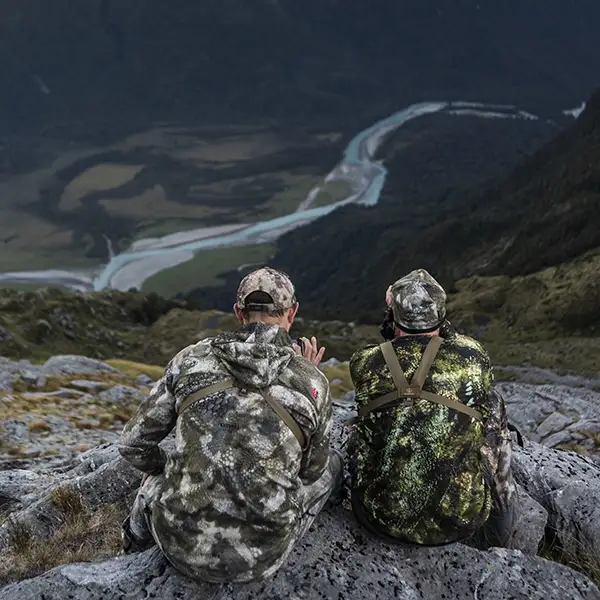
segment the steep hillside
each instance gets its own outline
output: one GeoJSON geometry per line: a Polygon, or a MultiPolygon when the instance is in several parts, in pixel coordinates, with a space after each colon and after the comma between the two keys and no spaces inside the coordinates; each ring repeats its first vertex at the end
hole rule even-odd
{"type": "MultiPolygon", "coordinates": [[[[162,368],[182,348],[205,337],[236,328],[238,324],[232,313],[209,309],[199,310],[197,305],[175,301],[167,302],[155,295],[107,291],[82,294],[50,289],[34,291],[0,290],[0,356],[41,362],[57,354],[81,354],[96,359],[115,359],[141,362],[162,368]]],[[[595,310],[583,295],[589,276],[600,268],[600,254],[568,270],[552,269],[524,278],[473,278],[457,282],[457,292],[449,296],[449,316],[454,325],[484,341],[496,365],[529,365],[595,377],[600,371],[600,339],[597,326],[591,327],[588,320],[595,310]]],[[[292,327],[291,336],[315,335],[326,348],[326,358],[347,361],[355,350],[367,344],[381,342],[378,326],[338,320],[318,321],[310,319],[310,313],[301,306],[301,316],[292,327]]],[[[340,396],[351,388],[346,369],[331,364],[327,373],[335,380],[334,389],[340,396]]]]}
{"type": "MultiPolygon", "coordinates": [[[[449,317],[458,327],[483,339],[490,348],[495,360],[503,364],[529,363],[547,367],[598,372],[600,317],[600,289],[598,282],[600,247],[600,91],[591,98],[585,111],[575,123],[508,174],[466,189],[456,186],[441,197],[421,196],[413,188],[407,191],[412,201],[406,201],[402,177],[394,174],[405,166],[394,155],[394,144],[401,145],[402,130],[388,147],[390,177],[380,209],[350,207],[283,237],[277,244],[277,254],[270,264],[285,269],[295,280],[303,312],[317,318],[376,323],[381,319],[384,290],[391,281],[414,268],[426,267],[450,290],[449,317]]],[[[191,295],[202,303],[215,302],[218,307],[229,304],[240,274],[232,272],[225,287],[203,289],[191,295]]]]}
{"type": "MultiPolygon", "coordinates": [[[[205,337],[236,328],[238,324],[233,314],[212,310],[198,310],[197,304],[174,301],[166,301],[155,294],[110,291],[86,293],[65,292],[58,289],[46,288],[35,291],[0,290],[0,356],[41,361],[58,354],[81,354],[96,359],[125,359],[163,366],[182,348],[205,337]]],[[[378,337],[377,328],[336,321],[320,322],[298,319],[293,332],[294,336],[316,333],[326,346],[328,356],[346,360],[358,346],[375,341],[378,337]]]]}
{"type": "MultiPolygon", "coordinates": [[[[457,189],[434,202],[426,202],[407,207],[401,202],[388,202],[385,211],[349,208],[343,214],[324,219],[306,229],[293,232],[280,240],[274,264],[288,270],[298,282],[299,293],[311,310],[320,317],[337,315],[341,318],[371,318],[381,301],[381,292],[392,279],[413,268],[421,266],[429,269],[449,287],[462,277],[476,275],[525,275],[552,265],[564,264],[588,251],[600,246],[600,91],[592,97],[587,108],[576,123],[512,171],[507,177],[494,180],[469,190],[457,189]]],[[[590,301],[597,302],[593,277],[590,291],[581,293],[590,301]]],[[[401,199],[403,190],[391,187],[386,193],[401,199]]],[[[388,169],[402,168],[392,162],[388,169]]]]}

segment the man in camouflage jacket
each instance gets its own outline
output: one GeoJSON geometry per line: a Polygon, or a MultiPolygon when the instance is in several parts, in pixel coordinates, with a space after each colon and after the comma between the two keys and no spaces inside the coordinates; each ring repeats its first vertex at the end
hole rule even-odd
{"type": "Polygon", "coordinates": [[[328,379],[317,369],[325,348],[318,349],[316,339],[304,339],[303,349],[292,343],[288,332],[298,309],[293,285],[284,273],[265,267],[246,276],[240,284],[234,309],[241,326],[235,333],[224,333],[185,348],[175,356],[123,432],[119,450],[124,458],[148,475],[138,493],[131,515],[124,524],[124,551],[140,550],[156,542],[173,566],[194,579],[215,582],[241,582],[266,577],[275,573],[318,514],[341,477],[341,458],[329,450],[332,408],[328,379]],[[303,451],[293,432],[260,394],[265,388],[294,419],[307,443],[303,451]],[[207,387],[233,378],[235,384],[184,406],[186,399],[207,387]],[[167,456],[158,444],[175,428],[175,450],[167,456]]]}
{"type": "MultiPolygon", "coordinates": [[[[407,380],[411,381],[431,337],[439,335],[443,340],[421,389],[461,403],[478,411],[481,418],[477,419],[444,405],[423,398],[403,407],[396,404],[367,414],[359,419],[351,437],[349,452],[352,504],[356,517],[369,529],[383,537],[406,543],[433,545],[448,543],[474,535],[488,545],[508,545],[513,528],[516,490],[511,470],[511,442],[503,399],[493,388],[493,375],[488,355],[479,343],[470,337],[459,335],[445,319],[446,292],[430,274],[420,268],[388,287],[387,335],[407,380]]],[[[396,387],[379,345],[370,345],[356,352],[349,363],[356,392],[356,401],[359,409],[375,399],[394,391],[396,387]]]]}

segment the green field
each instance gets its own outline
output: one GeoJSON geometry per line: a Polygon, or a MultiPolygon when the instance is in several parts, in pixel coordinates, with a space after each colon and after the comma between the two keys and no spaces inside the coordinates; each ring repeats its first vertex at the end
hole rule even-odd
{"type": "Polygon", "coordinates": [[[147,279],[141,290],[147,293],[154,292],[164,297],[171,297],[178,292],[184,293],[203,286],[220,286],[224,281],[219,277],[226,272],[234,270],[243,265],[258,263],[263,263],[273,256],[276,247],[271,244],[250,245],[216,249],[197,253],[191,260],[156,274],[147,279]]]}
{"type": "MultiPolygon", "coordinates": [[[[324,175],[331,166],[331,147],[340,143],[335,134],[296,135],[287,131],[237,130],[225,126],[209,134],[192,127],[153,127],[105,145],[81,145],[73,149],[60,142],[46,144],[44,157],[27,172],[4,173],[0,186],[0,239],[4,244],[0,257],[0,271],[34,270],[46,268],[88,268],[102,265],[106,250],[105,234],[109,233],[116,251],[124,251],[133,240],[159,236],[200,227],[267,220],[294,212],[313,187],[322,185],[324,175]]],[[[341,190],[332,188],[331,194],[319,197],[319,203],[336,201],[341,190]]]]}

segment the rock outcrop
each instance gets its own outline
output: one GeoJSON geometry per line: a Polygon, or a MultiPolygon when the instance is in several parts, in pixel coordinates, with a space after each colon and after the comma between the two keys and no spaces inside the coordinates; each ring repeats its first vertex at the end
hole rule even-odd
{"type": "Polygon", "coordinates": [[[562,385],[535,385],[519,383],[503,383],[498,386],[506,401],[509,417],[528,438],[549,447],[572,450],[600,458],[600,393],[584,387],[575,388],[562,385]]]}
{"type": "MultiPolygon", "coordinates": [[[[590,459],[571,452],[557,451],[527,440],[524,448],[514,447],[514,469],[519,488],[519,518],[510,549],[479,549],[463,543],[440,548],[409,548],[387,545],[369,535],[356,523],[347,504],[327,508],[275,578],[265,582],[234,586],[217,586],[189,581],[174,571],[156,549],[140,554],[98,562],[63,565],[33,578],[0,588],[0,600],[59,599],[163,598],[185,600],[200,597],[228,600],[259,598],[371,598],[375,589],[379,598],[428,598],[543,599],[600,600],[600,592],[585,575],[536,555],[553,532],[551,541],[571,558],[599,555],[600,549],[600,466],[590,459]]],[[[0,556],[7,560],[18,550],[18,533],[26,531],[29,544],[50,544],[74,513],[99,514],[107,506],[130,504],[142,475],[123,460],[112,442],[88,450],[61,454],[54,462],[36,463],[34,459],[22,459],[22,468],[11,468],[8,462],[0,473],[0,512],[5,516],[0,528],[0,556]]],[[[59,397],[63,410],[75,410],[79,402],[97,412],[99,408],[134,408],[153,381],[146,375],[121,373],[110,365],[78,357],[59,357],[41,366],[5,362],[12,377],[6,385],[3,402],[18,408],[18,402],[36,402],[40,394],[47,403],[59,397]],[[60,388],[52,393],[45,387],[51,386],[60,388]]],[[[559,404],[536,406],[532,399],[545,399],[539,385],[502,384],[512,418],[522,427],[539,432],[552,414],[563,415],[559,404]]],[[[566,407],[568,401],[581,419],[592,420],[595,397],[592,392],[572,390],[571,396],[564,388],[560,399],[566,407]]],[[[343,450],[347,432],[341,423],[352,414],[348,401],[336,400],[332,442],[343,450]]],[[[163,443],[167,452],[173,441],[170,435],[163,443]]],[[[118,530],[118,519],[104,525],[118,530]]],[[[19,428],[5,421],[4,431],[19,428]]],[[[337,369],[344,364],[332,364],[328,368],[337,369]]],[[[112,424],[115,440],[119,428],[112,424]]],[[[87,436],[96,430],[82,429],[87,436]]],[[[556,423],[566,423],[555,416],[556,423]]]]}
{"type": "Polygon", "coordinates": [[[361,529],[350,516],[327,509],[296,548],[285,565],[273,579],[260,583],[220,586],[194,582],[182,577],[169,567],[156,549],[95,564],[81,564],[59,567],[39,577],[7,586],[0,591],[0,600],[57,600],[67,598],[79,600],[147,599],[178,600],[248,600],[312,599],[325,598],[360,600],[367,598],[415,600],[419,599],[552,600],[600,600],[600,591],[582,575],[550,561],[525,555],[518,551],[501,549],[483,552],[458,544],[442,548],[406,548],[384,544],[361,529]]]}
{"type": "Polygon", "coordinates": [[[35,365],[26,360],[12,361],[3,357],[0,361],[0,469],[25,468],[34,465],[52,467],[68,464],[70,460],[93,447],[117,440],[124,424],[133,414],[154,382],[144,371],[144,365],[139,365],[141,370],[139,374],[135,364],[129,363],[129,367],[134,367],[133,372],[128,375],[105,362],[78,355],[59,355],[52,357],[42,365],[35,365]]]}
{"type": "Polygon", "coordinates": [[[530,496],[546,509],[548,516],[548,527],[557,537],[562,549],[574,558],[581,556],[600,556],[600,467],[596,462],[575,453],[548,449],[533,442],[514,453],[513,467],[516,480],[520,483],[530,496]]]}
{"type": "MultiPolygon", "coordinates": [[[[594,463],[573,453],[555,451],[536,444],[528,444],[527,448],[515,450],[516,475],[526,494],[521,490],[521,516],[514,544],[523,550],[493,549],[485,552],[459,543],[443,548],[408,548],[383,544],[359,527],[346,507],[328,507],[274,580],[240,586],[213,586],[191,582],[170,568],[156,550],[97,563],[61,566],[33,579],[9,585],[0,590],[0,599],[41,599],[160,598],[185,600],[200,597],[219,599],[282,598],[363,598],[376,589],[378,598],[430,598],[543,599],[600,599],[600,593],[586,577],[563,566],[534,556],[543,537],[547,520],[562,536],[581,526],[587,539],[600,540],[600,535],[593,526],[594,507],[600,504],[598,468],[594,463]],[[579,494],[564,496],[569,484],[584,479],[589,480],[587,487],[575,488],[579,494]],[[549,499],[548,490],[555,490],[553,501],[549,499]]],[[[107,445],[81,455],[67,468],[39,474],[24,470],[4,472],[0,481],[0,497],[11,497],[13,506],[7,506],[14,522],[26,523],[37,538],[47,537],[63,518],[60,507],[53,504],[53,490],[67,486],[78,491],[86,510],[94,510],[121,497],[131,497],[139,482],[139,475],[120,458],[115,445],[107,445]]],[[[334,442],[343,442],[339,421],[347,417],[347,410],[338,406],[334,442]]],[[[5,524],[0,531],[0,540],[5,552],[10,544],[10,524],[5,524]]]]}

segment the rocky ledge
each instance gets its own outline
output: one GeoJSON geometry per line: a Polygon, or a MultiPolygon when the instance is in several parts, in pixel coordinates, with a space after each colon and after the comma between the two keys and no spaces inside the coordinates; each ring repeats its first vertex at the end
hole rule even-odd
{"type": "MultiPolygon", "coordinates": [[[[113,558],[102,562],[70,564],[57,567],[37,577],[7,585],[0,590],[0,600],[56,600],[66,598],[81,600],[152,598],[188,600],[199,598],[224,599],[329,598],[361,599],[368,597],[397,598],[516,600],[600,599],[600,592],[587,577],[565,566],[534,555],[549,526],[573,557],[582,548],[597,554],[600,541],[600,469],[592,462],[573,453],[556,451],[531,443],[515,452],[516,473],[520,484],[522,509],[516,545],[523,548],[479,550],[463,544],[455,544],[441,548],[407,548],[385,544],[365,532],[355,521],[347,506],[328,506],[278,574],[268,581],[242,585],[219,586],[193,582],[181,576],[167,564],[156,549],[130,556],[113,558]]],[[[118,498],[132,498],[140,476],[120,458],[114,446],[109,445],[83,454],[69,469],[35,474],[29,471],[5,471],[0,479],[0,494],[12,498],[7,522],[0,529],[4,562],[14,561],[15,543],[22,543],[13,534],[26,526],[38,545],[52,541],[54,533],[70,516],[63,503],[57,501],[66,488],[76,491],[85,510],[93,512],[118,498]]],[[[117,528],[118,521],[104,526],[117,528]]],[[[338,409],[338,417],[343,417],[344,409],[338,409]]]]}
{"type": "Polygon", "coordinates": [[[105,443],[117,441],[123,426],[134,413],[139,403],[147,394],[154,380],[147,373],[157,377],[156,367],[123,361],[113,361],[121,370],[108,363],[81,356],[61,355],[51,358],[41,365],[35,365],[25,360],[15,362],[0,356],[0,469],[32,466],[59,466],[89,449],[105,443]]]}
{"type": "MultiPolygon", "coordinates": [[[[328,506],[277,576],[267,581],[243,585],[217,586],[194,582],[182,577],[167,564],[156,549],[127,557],[115,557],[119,547],[119,525],[139,485],[140,473],[122,460],[110,439],[106,444],[83,451],[59,452],[47,457],[8,457],[0,474],[0,565],[0,600],[117,599],[156,598],[190,600],[198,598],[225,599],[325,598],[350,599],[368,597],[414,599],[545,599],[600,599],[600,592],[591,579],[598,581],[600,546],[600,466],[593,460],[578,453],[551,449],[530,440],[514,451],[515,476],[519,485],[520,518],[509,549],[480,549],[460,543],[440,548],[408,548],[384,544],[358,526],[347,505],[328,506]]],[[[14,377],[5,378],[2,406],[23,412],[13,419],[24,420],[24,395],[42,393],[58,414],[62,408],[66,419],[87,403],[90,417],[108,425],[104,434],[116,436],[126,413],[110,423],[100,420],[95,412],[117,405],[130,415],[153,379],[138,365],[114,365],[73,356],[57,357],[40,366],[11,362],[14,377]],[[61,390],[80,391],[86,396],[48,396],[48,384],[61,390]]],[[[346,401],[336,401],[334,444],[343,449],[346,432],[340,423],[351,414],[346,401]]],[[[522,385],[503,389],[512,413],[536,391],[522,385]]],[[[28,430],[27,434],[44,440],[52,437],[28,430]]],[[[73,428],[85,436],[96,430],[73,428]]],[[[565,404],[577,395],[561,397],[565,404]]],[[[163,442],[167,449],[173,440],[163,442]]]]}

